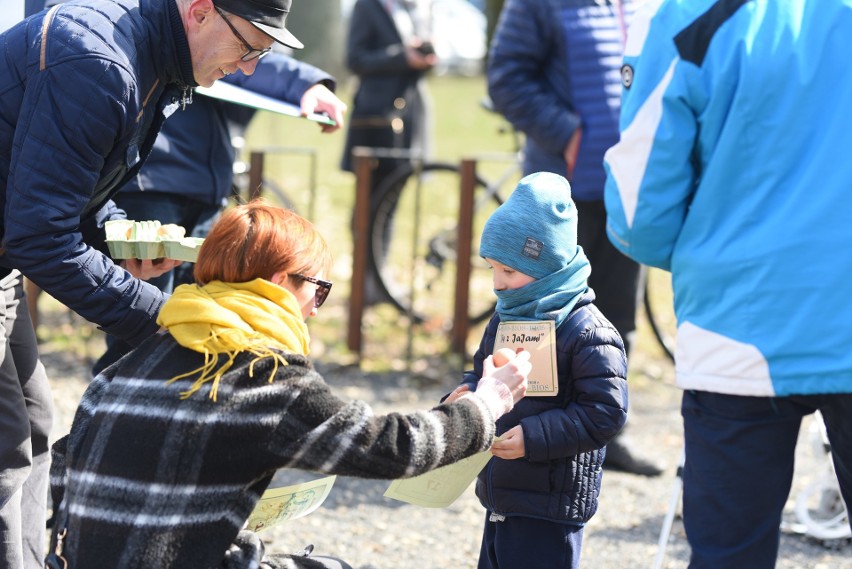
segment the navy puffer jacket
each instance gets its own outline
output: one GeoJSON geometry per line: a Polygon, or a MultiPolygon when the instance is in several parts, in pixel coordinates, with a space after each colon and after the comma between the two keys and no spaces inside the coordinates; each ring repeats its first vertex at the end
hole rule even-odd
{"type": "Polygon", "coordinates": [[[175,109],[182,93],[195,85],[188,44],[175,0],[89,0],[85,5],[71,2],[32,16],[0,35],[0,200],[2,204],[0,266],[17,269],[61,302],[110,333],[136,344],[157,329],[155,318],[165,298],[160,290],[132,277],[105,255],[103,221],[124,215],[110,200],[110,196],[139,169],[151,148],[167,112],[175,109]]]}
{"type": "MultiPolygon", "coordinates": [[[[479,475],[476,485],[476,493],[485,509],[503,516],[526,516],[579,525],[585,524],[596,512],[601,484],[605,445],[622,429],[626,421],[628,402],[626,373],[627,369],[623,343],[618,333],[593,304],[594,294],[590,289],[556,331],[556,352],[559,387],[557,396],[548,397],[526,397],[517,403],[512,411],[497,420],[497,434],[501,435],[518,424],[522,425],[526,455],[521,459],[509,460],[493,457],[479,475]]],[[[474,370],[465,373],[464,382],[473,391],[482,372],[484,359],[493,352],[499,317],[496,313],[487,327],[474,359],[474,370]]]]}
{"type": "Polygon", "coordinates": [[[602,166],[604,152],[619,140],[618,125],[622,85],[620,71],[626,28],[634,10],[634,0],[603,2],[599,0],[505,0],[489,51],[487,74],[489,94],[497,110],[526,135],[524,174],[546,171],[566,176],[567,170],[563,152],[576,128],[582,127],[582,136],[575,168],[570,179],[573,199],[581,201],[602,200],[606,176],[602,166]]]}

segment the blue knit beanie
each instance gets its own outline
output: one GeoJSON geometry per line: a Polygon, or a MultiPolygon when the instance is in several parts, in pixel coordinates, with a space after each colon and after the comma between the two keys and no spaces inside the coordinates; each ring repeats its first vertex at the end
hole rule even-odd
{"type": "Polygon", "coordinates": [[[570,184],[564,177],[548,172],[529,174],[520,181],[511,195],[491,216],[486,223],[482,233],[479,252],[482,257],[490,258],[536,279],[540,279],[563,269],[577,256],[577,210],[571,198],[570,184]]]}

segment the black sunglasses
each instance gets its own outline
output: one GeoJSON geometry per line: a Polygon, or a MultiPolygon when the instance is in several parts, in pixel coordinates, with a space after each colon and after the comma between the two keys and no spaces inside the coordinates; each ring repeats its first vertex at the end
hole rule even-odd
{"type": "Polygon", "coordinates": [[[314,302],[315,307],[318,308],[322,306],[329,294],[333,284],[332,282],[311,277],[301,274],[293,274],[289,275],[317,285],[314,302]]]}
{"type": "Polygon", "coordinates": [[[271,47],[263,49],[259,49],[252,47],[242,35],[238,31],[225,15],[224,11],[219,8],[214,6],[216,10],[231,30],[235,36],[243,45],[247,49],[246,53],[241,56],[242,61],[246,62],[263,57],[271,50],[271,47]]]}

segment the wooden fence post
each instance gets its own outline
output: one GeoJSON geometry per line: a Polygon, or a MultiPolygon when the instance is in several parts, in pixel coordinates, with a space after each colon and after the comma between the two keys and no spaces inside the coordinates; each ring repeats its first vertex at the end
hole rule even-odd
{"type": "Polygon", "coordinates": [[[370,193],[374,158],[369,148],[356,147],[353,151],[356,177],[356,192],[354,209],[353,246],[353,259],[347,342],[347,347],[360,357],[362,348],[362,322],[364,306],[364,292],[368,254],[368,240],[370,204],[370,193]]]}
{"type": "Polygon", "coordinates": [[[476,161],[471,159],[463,159],[460,166],[460,198],[457,242],[456,246],[457,254],[457,266],[455,300],[451,344],[451,350],[455,353],[464,355],[466,351],[466,344],[469,326],[469,293],[471,270],[472,237],[474,206],[474,193],[476,182],[476,161]]]}
{"type": "Polygon", "coordinates": [[[264,151],[253,151],[250,155],[249,184],[248,193],[248,202],[261,196],[262,192],[263,178],[265,155],[264,151]]]}

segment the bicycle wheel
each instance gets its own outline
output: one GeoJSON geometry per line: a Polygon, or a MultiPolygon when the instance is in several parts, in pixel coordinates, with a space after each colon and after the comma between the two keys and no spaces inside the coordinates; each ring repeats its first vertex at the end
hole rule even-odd
{"type": "Polygon", "coordinates": [[[663,352],[670,360],[674,361],[675,342],[677,327],[677,321],[674,313],[671,277],[671,273],[650,267],[643,267],[645,274],[645,281],[643,295],[643,303],[648,324],[651,331],[657,343],[663,352]]]}
{"type": "MultiPolygon", "coordinates": [[[[452,164],[436,163],[424,165],[419,176],[415,175],[415,165],[405,162],[389,175],[378,190],[379,197],[372,213],[369,249],[371,266],[379,286],[393,305],[418,323],[428,323],[437,328],[450,329],[455,295],[457,226],[459,215],[460,175],[458,167],[452,164]]],[[[487,184],[480,176],[476,179],[470,288],[468,313],[470,322],[477,323],[487,318],[494,312],[495,300],[490,269],[478,254],[478,243],[485,221],[502,201],[498,195],[489,192],[487,184]]]]}

